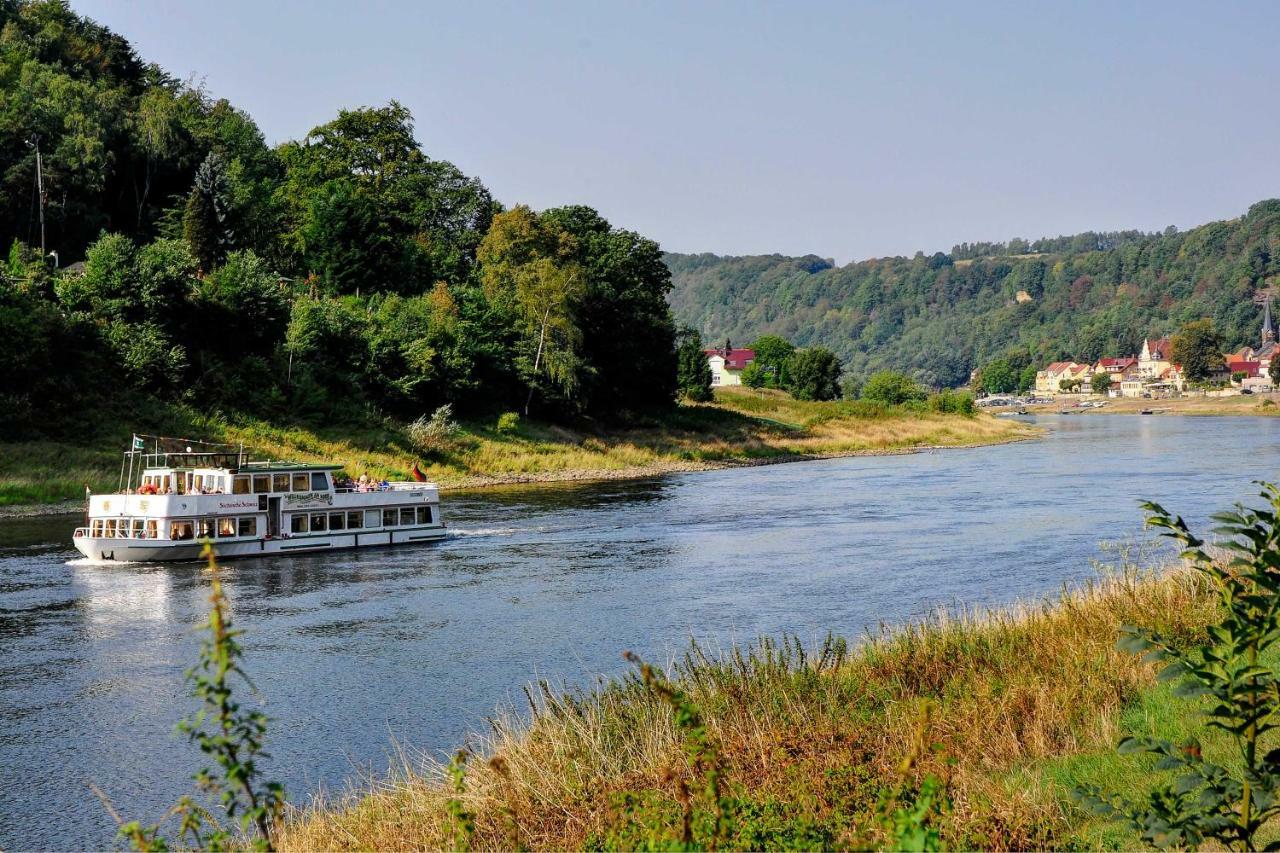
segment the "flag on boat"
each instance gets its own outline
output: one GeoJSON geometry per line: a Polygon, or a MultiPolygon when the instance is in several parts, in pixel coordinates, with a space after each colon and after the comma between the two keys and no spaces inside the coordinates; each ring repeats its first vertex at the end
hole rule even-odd
{"type": "Polygon", "coordinates": [[[142,451],[145,447],[144,439],[136,435],[132,435],[132,450],[137,451],[142,451]]]}
{"type": "Polygon", "coordinates": [[[423,472],[420,469],[416,461],[414,462],[411,475],[416,482],[426,482],[427,478],[423,472]]]}

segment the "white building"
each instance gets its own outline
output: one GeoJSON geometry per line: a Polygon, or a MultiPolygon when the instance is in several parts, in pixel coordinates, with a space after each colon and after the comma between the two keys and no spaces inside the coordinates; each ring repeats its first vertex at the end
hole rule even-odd
{"type": "Polygon", "coordinates": [[[741,375],[746,366],[755,360],[755,352],[750,349],[736,349],[717,348],[704,350],[712,373],[712,386],[717,387],[742,385],[741,375]]]}

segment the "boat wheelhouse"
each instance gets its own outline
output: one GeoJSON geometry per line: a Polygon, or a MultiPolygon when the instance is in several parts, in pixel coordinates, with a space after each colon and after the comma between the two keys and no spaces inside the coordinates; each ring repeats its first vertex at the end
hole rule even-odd
{"type": "Polygon", "coordinates": [[[198,558],[207,540],[218,557],[242,557],[422,543],[445,537],[437,486],[424,482],[355,482],[341,475],[342,466],[299,462],[248,462],[243,451],[192,451],[188,446],[184,452],[130,452],[127,459],[143,463],[135,484],[131,466],[129,479],[118,493],[88,496],[87,525],[74,530],[73,541],[78,551],[91,559],[126,561],[188,560],[198,558]]]}

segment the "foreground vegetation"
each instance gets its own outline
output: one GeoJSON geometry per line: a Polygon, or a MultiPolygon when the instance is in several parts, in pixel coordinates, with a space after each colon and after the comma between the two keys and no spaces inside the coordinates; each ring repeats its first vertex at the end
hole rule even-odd
{"type": "MultiPolygon", "coordinates": [[[[686,802],[694,811],[695,841],[706,847],[712,812],[728,814],[721,843],[730,848],[860,848],[894,846],[903,816],[937,833],[941,844],[955,849],[1132,848],[1139,839],[1123,826],[1093,817],[1075,804],[1071,793],[1083,783],[1138,793],[1153,785],[1150,763],[1115,754],[1113,745],[1125,733],[1178,738],[1199,727],[1195,712],[1154,681],[1152,666],[1115,646],[1122,624],[1140,623],[1183,646],[1198,640],[1216,610],[1202,580],[1187,572],[1141,574],[1129,571],[1065,593],[1057,603],[1028,605],[985,615],[938,618],[869,638],[852,652],[838,639],[808,650],[789,638],[714,657],[696,646],[669,670],[670,684],[693,709],[718,769],[715,803],[705,795],[705,777],[689,754],[688,718],[637,677],[622,678],[588,694],[530,693],[532,721],[505,715],[471,746],[484,760],[471,760],[461,795],[435,766],[409,766],[344,798],[319,801],[292,815],[276,838],[281,849],[437,849],[455,843],[459,810],[470,817],[477,849],[669,846],[679,844],[686,802]]],[[[1222,752],[1223,743],[1206,737],[1205,754],[1222,752]]]]}
{"type": "Polygon", "coordinates": [[[244,443],[259,455],[272,458],[332,460],[356,475],[363,472],[390,479],[406,479],[414,461],[421,458],[428,475],[446,489],[504,483],[621,477],[728,465],[867,452],[889,452],[929,446],[958,446],[1006,441],[1035,434],[1022,425],[988,416],[935,412],[926,403],[911,407],[859,402],[796,401],[782,391],[721,389],[713,403],[684,406],[626,429],[583,421],[564,427],[508,415],[463,422],[433,450],[416,446],[404,424],[390,419],[360,424],[339,424],[327,428],[274,426],[259,420],[199,416],[187,410],[174,410],[168,419],[147,424],[118,424],[87,436],[94,447],[47,441],[0,444],[0,506],[53,502],[81,497],[86,482],[95,491],[115,490],[119,477],[121,452],[132,430],[244,443]]]}

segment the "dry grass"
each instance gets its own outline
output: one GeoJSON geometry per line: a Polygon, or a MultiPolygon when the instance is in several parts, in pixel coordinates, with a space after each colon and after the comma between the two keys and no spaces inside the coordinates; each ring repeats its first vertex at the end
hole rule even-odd
{"type": "MultiPolygon", "coordinates": [[[[469,421],[445,450],[424,458],[414,450],[401,425],[392,422],[328,427],[278,426],[259,421],[229,421],[216,417],[193,417],[183,434],[232,443],[242,442],[259,456],[341,463],[354,476],[364,473],[390,479],[405,479],[415,460],[421,460],[430,477],[444,488],[477,487],[491,484],[638,476],[727,465],[872,452],[893,452],[928,446],[952,446],[995,443],[1037,434],[1024,425],[982,414],[969,417],[842,403],[799,402],[780,392],[721,389],[714,404],[681,407],[670,415],[627,430],[586,423],[573,428],[524,421],[515,432],[499,433],[494,421],[469,421]]],[[[86,482],[97,492],[116,489],[119,460],[118,451],[44,442],[0,445],[0,505],[58,501],[79,497],[86,482]]],[[[133,427],[115,429],[122,450],[133,427]]]]}
{"type": "MultiPolygon", "coordinates": [[[[1190,642],[1212,615],[1212,601],[1188,573],[1127,573],[1065,593],[1055,604],[1030,604],[993,613],[938,618],[872,637],[847,656],[838,642],[806,656],[797,643],[763,644],[750,651],[712,657],[695,648],[669,671],[675,681],[698,705],[721,754],[730,787],[746,815],[730,839],[732,847],[869,847],[885,843],[875,816],[878,796],[896,780],[897,766],[911,745],[922,702],[938,707],[926,738],[939,746],[913,772],[946,778],[954,807],[942,820],[943,840],[954,849],[1015,849],[1076,846],[1082,817],[1034,769],[1042,762],[1111,749],[1122,709],[1152,688],[1151,668],[1113,647],[1119,624],[1138,621],[1190,642]]],[[[670,710],[633,678],[624,678],[585,695],[534,694],[530,722],[508,714],[473,745],[477,752],[461,803],[476,816],[476,847],[582,848],[608,842],[632,846],[651,836],[627,834],[620,796],[642,804],[651,826],[678,816],[678,780],[690,774],[670,710]]],[[[315,803],[291,817],[278,839],[283,850],[442,848],[453,842],[440,766],[415,760],[394,777],[371,782],[346,797],[315,803]]]]}

